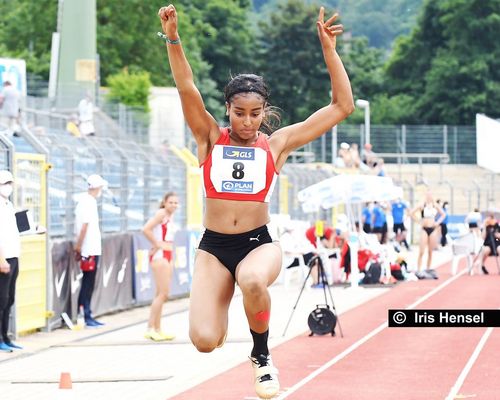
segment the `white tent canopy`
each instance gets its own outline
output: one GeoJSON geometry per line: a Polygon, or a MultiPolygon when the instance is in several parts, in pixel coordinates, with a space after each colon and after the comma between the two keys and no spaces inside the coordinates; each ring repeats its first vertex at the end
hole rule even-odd
{"type": "Polygon", "coordinates": [[[403,197],[403,191],[401,187],[394,185],[392,178],[367,175],[354,175],[342,174],[325,180],[301,190],[298,194],[298,199],[302,204],[303,212],[317,212],[319,208],[328,209],[336,205],[343,203],[353,204],[374,201],[388,201],[403,197]]]}

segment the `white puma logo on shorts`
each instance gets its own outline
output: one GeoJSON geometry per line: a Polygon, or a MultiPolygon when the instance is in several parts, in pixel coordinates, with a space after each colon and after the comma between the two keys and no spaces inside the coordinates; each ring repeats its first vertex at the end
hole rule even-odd
{"type": "Polygon", "coordinates": [[[260,234],[258,235],[256,236],[258,237],[250,237],[249,241],[258,241],[259,243],[259,238],[260,234]]]}

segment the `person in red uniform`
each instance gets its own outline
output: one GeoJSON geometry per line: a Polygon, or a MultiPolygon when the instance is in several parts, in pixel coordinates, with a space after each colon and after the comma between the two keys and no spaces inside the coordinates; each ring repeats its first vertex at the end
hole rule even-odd
{"type": "Polygon", "coordinates": [[[240,74],[231,79],[224,91],[229,126],[223,129],[206,109],[200,93],[195,85],[191,68],[184,53],[178,30],[178,16],[173,4],[160,9],[159,14],[165,39],[171,71],[180,96],[185,118],[197,144],[198,159],[202,168],[206,203],[204,218],[205,229],[195,259],[190,299],[189,332],[191,341],[200,352],[210,352],[224,343],[228,325],[228,309],[237,283],[242,293],[244,307],[253,341],[250,359],[254,374],[254,384],[257,395],[264,399],[274,397],[279,391],[278,371],[273,365],[268,346],[269,325],[271,302],[268,288],[278,276],[281,268],[282,251],[278,243],[271,239],[266,225],[269,221],[269,201],[276,178],[291,152],[318,138],[348,116],[354,109],[350,82],[336,49],[336,38],[343,30],[342,25],[335,25],[336,15],[324,22],[324,8],[320,9],[316,26],[331,85],[324,88],[332,91],[331,102],[301,122],[277,130],[270,135],[270,118],[273,112],[268,103],[269,91],[262,77],[251,74],[240,74]]]}
{"type": "Polygon", "coordinates": [[[156,290],[156,295],[151,304],[150,315],[146,333],[144,334],[145,338],[157,341],[173,340],[175,335],[166,333],[161,330],[161,319],[163,304],[168,300],[168,296],[173,270],[172,256],[174,233],[173,216],[179,205],[179,200],[177,195],[172,192],[168,192],[164,196],[159,208],[153,217],[149,219],[143,228],[143,233],[152,245],[150,252],[150,262],[154,278],[156,290]]]}
{"type": "MultiPolygon", "coordinates": [[[[317,240],[319,237],[321,245],[325,248],[330,249],[335,248],[335,231],[329,226],[324,226],[322,236],[318,237],[317,232],[316,224],[314,224],[306,230],[305,235],[311,244],[317,249],[317,240]]],[[[322,288],[323,284],[319,282],[318,265],[316,261],[311,267],[311,275],[313,282],[311,288],[322,288]]]]}

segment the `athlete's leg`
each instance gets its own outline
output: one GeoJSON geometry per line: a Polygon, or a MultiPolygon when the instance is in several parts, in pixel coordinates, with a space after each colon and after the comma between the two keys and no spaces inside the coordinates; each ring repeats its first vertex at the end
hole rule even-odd
{"type": "Polygon", "coordinates": [[[153,260],[151,264],[156,287],[156,295],[151,305],[149,322],[148,323],[148,327],[160,332],[161,321],[161,317],[163,305],[168,299],[170,284],[173,270],[171,264],[166,259],[162,258],[163,259],[153,260]]]}
{"type": "Polygon", "coordinates": [[[433,252],[437,245],[440,235],[440,230],[437,226],[430,235],[428,235],[427,251],[428,249],[427,268],[429,269],[431,268],[432,262],[432,258],[433,252]]]}
{"type": "Polygon", "coordinates": [[[238,266],[236,272],[236,279],[242,291],[244,306],[254,344],[251,354],[251,360],[254,373],[254,382],[256,393],[262,398],[273,398],[279,391],[280,387],[278,377],[278,370],[274,367],[267,344],[268,339],[271,302],[267,287],[272,284],[279,274],[280,270],[282,253],[278,243],[267,243],[251,251],[238,266]]]}
{"type": "Polygon", "coordinates": [[[270,311],[271,303],[270,297],[267,289],[276,279],[280,272],[282,252],[278,242],[264,244],[251,252],[241,261],[236,270],[236,279],[242,291],[245,310],[251,331],[262,333],[268,330],[269,320],[268,316],[270,311]]]}
{"type": "Polygon", "coordinates": [[[220,262],[214,255],[202,250],[197,250],[194,267],[192,287],[190,297],[189,320],[189,333],[191,341],[200,352],[210,352],[218,346],[222,344],[227,331],[228,321],[228,310],[234,291],[234,279],[230,273],[220,262]]]}
{"type": "Polygon", "coordinates": [[[417,262],[418,267],[418,271],[421,271],[422,267],[422,260],[426,245],[427,245],[428,241],[428,236],[426,232],[422,229],[420,233],[419,249],[418,260],[418,264],[417,262]]]}

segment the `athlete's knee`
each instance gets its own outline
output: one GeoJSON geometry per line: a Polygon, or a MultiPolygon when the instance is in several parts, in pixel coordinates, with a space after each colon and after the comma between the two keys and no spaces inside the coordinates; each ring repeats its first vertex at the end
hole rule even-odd
{"type": "Polygon", "coordinates": [[[265,280],[261,277],[257,275],[253,275],[246,277],[238,282],[238,283],[243,293],[247,295],[260,295],[267,290],[267,285],[265,280]]]}
{"type": "Polygon", "coordinates": [[[157,298],[164,303],[168,300],[168,292],[160,292],[157,294],[157,298]]]}
{"type": "Polygon", "coordinates": [[[190,339],[193,344],[199,352],[208,353],[213,351],[218,346],[220,342],[220,338],[212,332],[206,329],[190,329],[189,333],[190,339]]]}

